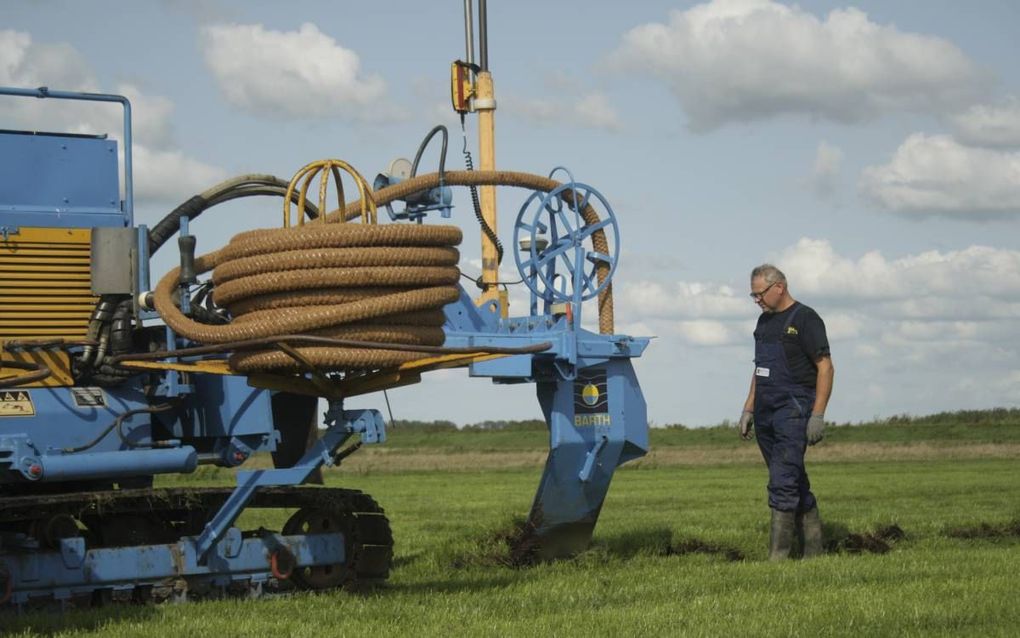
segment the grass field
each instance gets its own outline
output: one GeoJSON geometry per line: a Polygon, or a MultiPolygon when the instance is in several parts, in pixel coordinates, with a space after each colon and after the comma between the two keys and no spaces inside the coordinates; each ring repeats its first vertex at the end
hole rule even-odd
{"type": "MultiPolygon", "coordinates": [[[[505,549],[496,538],[529,508],[544,455],[541,431],[446,433],[395,430],[386,448],[357,453],[346,469],[326,472],[327,483],[367,490],[387,509],[397,541],[395,567],[388,585],[370,594],[297,595],[271,599],[196,602],[188,605],[120,606],[85,611],[0,617],[0,633],[16,636],[57,635],[156,636],[462,635],[1016,635],[1020,626],[1020,607],[1015,601],[1020,561],[1020,418],[922,424],[917,422],[834,428],[826,441],[809,452],[809,469],[833,553],[810,561],[766,562],[767,518],[764,489],[766,477],[753,444],[739,443],[732,428],[655,431],[651,458],[622,468],[616,475],[590,549],[575,559],[527,568],[504,567],[505,549]],[[886,553],[850,550],[885,538],[886,553]],[[904,534],[884,534],[896,525],[904,534]]],[[[187,482],[228,482],[226,471],[209,471],[187,482]]]]}

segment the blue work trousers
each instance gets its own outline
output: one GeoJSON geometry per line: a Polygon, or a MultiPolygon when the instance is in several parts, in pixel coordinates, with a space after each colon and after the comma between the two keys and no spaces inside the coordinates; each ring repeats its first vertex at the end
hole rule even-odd
{"type": "Polygon", "coordinates": [[[795,406],[786,405],[773,409],[755,409],[755,430],[757,442],[769,471],[768,492],[769,507],[776,510],[806,512],[817,506],[816,500],[810,489],[810,484],[804,461],[807,442],[806,429],[810,411],[803,415],[795,406]]]}

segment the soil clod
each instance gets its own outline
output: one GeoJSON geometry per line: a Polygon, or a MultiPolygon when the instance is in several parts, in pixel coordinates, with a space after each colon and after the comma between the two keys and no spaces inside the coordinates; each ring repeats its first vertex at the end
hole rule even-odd
{"type": "Polygon", "coordinates": [[[996,539],[1014,537],[1020,537],[1020,518],[1011,522],[1003,524],[991,524],[986,522],[982,522],[976,525],[951,528],[945,532],[946,536],[953,538],[966,539],[996,539]]]}
{"type": "Polygon", "coordinates": [[[705,554],[720,555],[724,557],[729,561],[742,561],[745,557],[741,551],[735,548],[715,544],[703,541],[696,538],[690,538],[670,545],[666,550],[665,555],[684,555],[698,553],[705,554]]]}
{"type": "Polygon", "coordinates": [[[523,567],[534,565],[538,560],[539,543],[534,531],[534,526],[524,519],[516,519],[503,528],[499,529],[479,541],[480,551],[476,553],[464,554],[453,559],[452,566],[458,569],[474,565],[488,566],[523,567]]]}
{"type": "Polygon", "coordinates": [[[844,535],[829,540],[826,544],[826,552],[831,553],[846,553],[855,554],[868,553],[883,554],[889,552],[897,541],[904,539],[906,535],[903,529],[895,523],[880,528],[873,532],[848,532],[844,535]]]}

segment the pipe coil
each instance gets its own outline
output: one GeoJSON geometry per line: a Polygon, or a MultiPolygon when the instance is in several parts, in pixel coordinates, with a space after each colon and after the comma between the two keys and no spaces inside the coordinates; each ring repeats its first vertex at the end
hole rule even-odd
{"type": "MultiPolygon", "coordinates": [[[[180,270],[175,268],[161,279],[154,292],[154,304],[164,321],[178,334],[203,344],[218,344],[297,333],[352,340],[420,345],[443,345],[443,307],[459,298],[458,246],[463,238],[459,227],[399,224],[380,225],[344,223],[362,213],[361,201],[353,202],[315,222],[288,228],[247,231],[237,235],[223,248],[195,259],[195,272],[200,274],[212,271],[215,303],[227,309],[234,319],[227,325],[204,325],[185,316],[172,301],[180,270]]],[[[305,362],[319,370],[379,369],[432,355],[401,350],[302,346],[293,348],[305,362]]],[[[503,185],[550,191],[561,183],[538,175],[503,171],[444,172],[441,180],[448,185],[503,185]]],[[[281,350],[234,352],[229,365],[240,373],[302,371],[303,365],[281,350]]],[[[419,176],[371,194],[376,206],[440,185],[439,173],[419,176]]],[[[600,332],[613,332],[611,284],[599,297],[600,332]]],[[[594,250],[609,253],[605,235],[600,230],[592,235],[594,250]]],[[[590,206],[581,214],[587,224],[597,223],[599,217],[590,206]]],[[[599,267],[597,273],[600,283],[610,269],[599,267]]]]}
{"type": "MultiPolygon", "coordinates": [[[[412,178],[372,193],[372,198],[378,207],[406,197],[411,194],[431,189],[441,185],[454,186],[476,186],[491,185],[515,187],[548,192],[562,185],[559,181],[541,175],[511,171],[447,171],[442,174],[430,173],[412,178]]],[[[612,285],[610,282],[598,296],[599,330],[601,334],[614,334],[614,317],[612,285]]],[[[360,214],[363,203],[359,200],[346,205],[343,212],[336,210],[327,214],[326,219],[330,221],[353,219],[360,214]]],[[[604,231],[600,229],[590,234],[594,251],[604,254],[612,254],[604,231]]],[[[597,212],[589,202],[580,213],[586,225],[597,224],[600,220],[597,212]]],[[[596,265],[596,276],[600,286],[610,275],[611,269],[609,264],[601,262],[596,265]]],[[[564,197],[569,199],[572,191],[565,191],[564,197]]]]}

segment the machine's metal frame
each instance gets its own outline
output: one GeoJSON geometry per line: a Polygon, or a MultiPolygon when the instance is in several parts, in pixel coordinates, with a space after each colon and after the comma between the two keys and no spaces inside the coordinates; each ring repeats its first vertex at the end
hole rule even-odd
{"type": "MultiPolygon", "coordinates": [[[[601,288],[583,271],[589,255],[579,245],[594,229],[577,227],[557,250],[574,250],[577,286],[561,312],[506,318],[497,297],[477,305],[462,288],[460,299],[445,308],[446,347],[479,349],[476,355],[439,356],[357,378],[337,381],[329,394],[330,406],[320,438],[290,467],[238,472],[236,488],[210,516],[201,532],[170,543],[90,548],[82,536],[59,537],[48,551],[31,534],[0,532],[0,600],[20,606],[37,597],[64,599],[105,589],[114,591],[184,579],[202,579],[219,588],[241,581],[258,590],[269,578],[286,578],[276,561],[283,555],[291,567],[345,563],[345,533],[271,534],[245,539],[234,523],[261,489],[302,484],[321,466],[339,464],[345,444],[357,434],[362,444],[386,441],[385,424],[378,410],[343,410],[344,397],[415,382],[428,369],[466,365],[472,377],[490,377],[496,384],[534,383],[550,436],[550,451],[528,520],[528,559],[575,553],[589,541],[616,466],[645,454],[648,444],[645,404],[630,359],[641,356],[649,339],[597,334],[581,328],[582,301],[601,288]],[[544,352],[508,355],[485,354],[487,348],[511,348],[549,343],[544,352]]],[[[258,452],[275,451],[282,427],[273,420],[270,395],[278,391],[322,395],[321,379],[269,375],[233,376],[223,360],[172,360],[131,364],[140,374],[116,388],[97,388],[26,386],[15,391],[26,394],[35,414],[0,418],[0,484],[42,485],[88,481],[115,482],[162,473],[189,473],[203,462],[236,467],[258,452]],[[154,410],[153,401],[175,406],[173,410],[154,410]]],[[[9,206],[0,212],[3,245],[16,250],[19,230],[30,225],[57,233],[69,228],[133,227],[129,102],[119,96],[0,88],[0,95],[116,102],[124,106],[125,199],[111,210],[66,210],[60,206],[9,206]]],[[[100,137],[48,136],[44,144],[51,150],[85,149],[80,158],[93,158],[96,147],[111,148],[116,170],[116,144],[100,137]]],[[[149,287],[146,230],[141,226],[131,253],[137,292],[149,287]]],[[[186,345],[167,328],[167,349],[186,345]]],[[[532,249],[532,261],[546,268],[551,262],[532,249]]],[[[55,190],[42,199],[61,197],[55,190]]],[[[188,234],[186,217],[180,233],[188,234]]]]}

